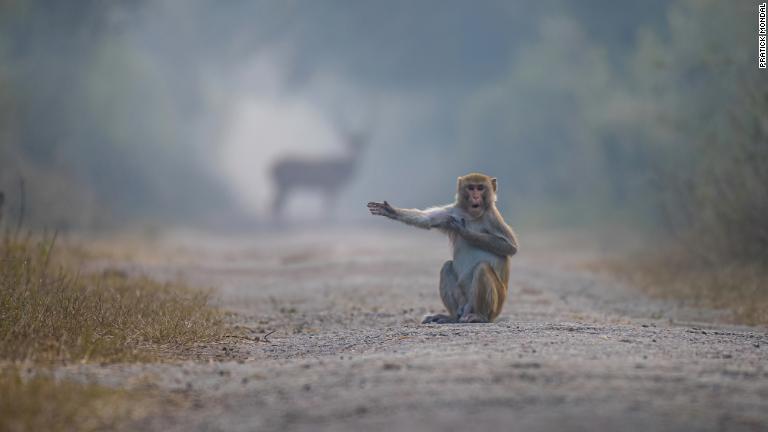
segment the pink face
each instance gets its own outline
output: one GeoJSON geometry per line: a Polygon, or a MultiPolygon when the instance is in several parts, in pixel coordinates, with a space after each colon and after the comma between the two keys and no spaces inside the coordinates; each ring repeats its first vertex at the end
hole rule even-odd
{"type": "Polygon", "coordinates": [[[485,204],[484,202],[486,190],[486,186],[483,184],[475,184],[469,183],[466,187],[468,198],[468,209],[469,213],[475,216],[479,216],[484,212],[485,208],[485,204]]]}

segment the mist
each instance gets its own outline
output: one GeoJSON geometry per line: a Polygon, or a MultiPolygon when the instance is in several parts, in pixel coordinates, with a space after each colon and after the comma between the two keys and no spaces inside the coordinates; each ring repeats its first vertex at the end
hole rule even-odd
{"type": "MultiPolygon", "coordinates": [[[[456,176],[478,170],[500,178],[499,206],[510,220],[533,226],[581,226],[607,223],[662,226],[658,174],[674,156],[673,145],[684,133],[679,125],[701,114],[690,107],[703,100],[710,108],[733,98],[734,88],[707,84],[728,74],[747,77],[753,71],[749,30],[742,30],[753,9],[712,2],[664,1],[623,4],[608,1],[486,2],[236,2],[174,1],[108,3],[86,0],[66,7],[34,2],[4,2],[0,35],[1,182],[12,208],[20,179],[25,180],[29,223],[38,226],[107,229],[129,224],[225,226],[233,221],[259,223],[268,219],[275,187],[269,170],[278,158],[291,155],[323,157],[344,154],[344,132],[365,132],[369,142],[330,215],[336,221],[363,220],[368,199],[386,199],[408,208],[451,202],[456,176]],[[691,86],[691,96],[669,91],[683,83],[691,86]],[[709,16],[722,19],[716,28],[706,28],[709,16]]],[[[286,220],[328,218],[322,195],[299,191],[288,200],[286,220]]]]}
{"type": "Polygon", "coordinates": [[[468,424],[479,430],[768,430],[768,105],[765,59],[766,3],[762,0],[152,0],[0,0],[0,341],[0,430],[285,430],[446,431],[468,424]]]}

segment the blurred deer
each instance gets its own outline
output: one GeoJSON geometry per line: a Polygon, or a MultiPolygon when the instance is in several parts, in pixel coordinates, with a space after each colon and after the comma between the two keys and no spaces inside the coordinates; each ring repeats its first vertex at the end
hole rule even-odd
{"type": "Polygon", "coordinates": [[[287,200],[292,192],[298,190],[306,190],[315,191],[322,194],[329,216],[335,207],[341,189],[349,183],[353,178],[360,160],[361,153],[368,143],[368,135],[361,133],[346,133],[341,134],[345,147],[345,152],[342,156],[328,157],[317,157],[287,156],[276,161],[272,166],[272,177],[275,187],[275,192],[272,209],[274,216],[280,216],[287,200]]]}

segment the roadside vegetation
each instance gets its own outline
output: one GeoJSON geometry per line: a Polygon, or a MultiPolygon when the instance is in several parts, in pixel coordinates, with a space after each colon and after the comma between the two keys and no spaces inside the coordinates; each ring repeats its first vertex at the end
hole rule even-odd
{"type": "MultiPolygon", "coordinates": [[[[226,331],[225,317],[221,311],[212,306],[210,294],[178,283],[161,283],[145,277],[136,277],[114,270],[93,274],[80,274],[73,263],[73,254],[55,247],[55,237],[39,240],[6,234],[0,244],[0,430],[17,431],[48,430],[113,430],[145,415],[150,401],[157,398],[145,393],[65,380],[55,379],[47,367],[69,363],[150,361],[176,358],[181,350],[192,345],[220,340],[226,331]]],[[[168,400],[163,396],[161,407],[168,400]]]]}
{"type": "MultiPolygon", "coordinates": [[[[633,280],[650,293],[682,299],[696,305],[726,309],[730,311],[735,322],[753,325],[768,325],[768,89],[764,78],[755,76],[751,57],[742,62],[722,46],[716,45],[704,54],[710,63],[699,65],[701,86],[712,89],[718,103],[713,106],[684,90],[677,90],[678,101],[689,99],[700,106],[681,104],[685,109],[670,118],[677,126],[672,140],[687,144],[670,151],[656,162],[657,172],[656,186],[660,204],[663,229],[657,246],[636,261],[636,269],[628,273],[633,280]],[[722,75],[733,77],[723,81],[722,75]]],[[[681,74],[691,70],[677,65],[674,70],[681,74]]]]}
{"type": "Polygon", "coordinates": [[[47,374],[39,374],[27,377],[16,367],[8,366],[0,371],[0,430],[12,432],[19,431],[65,431],[114,430],[122,423],[138,412],[139,406],[135,404],[137,397],[124,390],[107,388],[92,384],[85,384],[64,380],[56,380],[47,374]]]}
{"type": "Polygon", "coordinates": [[[768,326],[768,269],[760,264],[731,262],[716,266],[707,265],[691,258],[689,251],[677,249],[654,254],[644,253],[635,255],[630,258],[616,259],[590,266],[593,270],[609,272],[652,296],[679,301],[692,306],[726,310],[729,312],[729,321],[735,324],[757,325],[768,326]]]}
{"type": "Polygon", "coordinates": [[[6,236],[0,247],[0,325],[0,358],[13,361],[28,360],[36,362],[108,362],[145,360],[198,343],[216,340],[224,336],[225,326],[223,313],[210,305],[210,293],[192,289],[177,283],[161,283],[145,277],[132,277],[121,272],[111,271],[95,274],[80,274],[71,268],[56,264],[53,239],[37,241],[6,236]]]}
{"type": "Polygon", "coordinates": [[[635,267],[625,274],[650,293],[684,299],[698,305],[731,310],[735,322],[753,325],[768,325],[768,120],[768,85],[748,87],[738,96],[738,110],[725,110],[721,118],[715,117],[720,129],[708,137],[702,137],[702,143],[689,170],[668,171],[663,177],[668,188],[662,193],[669,237],[662,239],[662,252],[647,253],[635,260],[635,267]]]}
{"type": "Polygon", "coordinates": [[[655,242],[644,251],[623,261],[609,264],[609,268],[651,295],[677,299],[692,305],[728,310],[735,324],[768,325],[768,168],[768,86],[746,85],[734,96],[738,106],[712,115],[710,126],[703,126],[710,134],[682,133],[680,139],[697,140],[687,165],[659,165],[657,184],[664,226],[654,237],[655,242]]]}
{"type": "Polygon", "coordinates": [[[758,10],[754,4],[727,4],[711,1],[683,1],[671,6],[667,21],[668,32],[641,34],[631,65],[634,93],[632,97],[644,110],[633,114],[642,127],[639,136],[628,136],[626,140],[639,142],[636,156],[647,163],[645,187],[649,195],[634,194],[633,200],[655,211],[647,237],[654,239],[640,256],[632,256],[614,269],[652,295],[675,298],[687,304],[727,309],[738,324],[768,325],[768,82],[758,69],[753,53],[749,50],[753,29],[747,25],[758,10]],[[723,23],[725,31],[715,34],[707,27],[717,17],[723,23]]]}

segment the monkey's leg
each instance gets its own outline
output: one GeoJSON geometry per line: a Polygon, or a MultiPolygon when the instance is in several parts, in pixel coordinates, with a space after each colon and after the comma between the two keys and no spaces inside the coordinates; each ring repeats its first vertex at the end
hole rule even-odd
{"type": "Polygon", "coordinates": [[[469,293],[469,299],[472,309],[470,313],[461,316],[460,322],[474,323],[475,322],[492,322],[499,314],[506,298],[507,291],[507,287],[499,278],[491,266],[487,263],[480,263],[475,267],[469,293]]]}
{"type": "Polygon", "coordinates": [[[458,309],[465,304],[466,300],[458,284],[458,279],[453,267],[453,261],[446,261],[441,269],[439,290],[441,298],[450,315],[439,314],[428,316],[421,323],[435,323],[439,324],[448,323],[454,323],[458,321],[458,309]]]}

